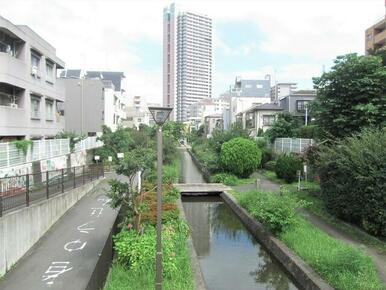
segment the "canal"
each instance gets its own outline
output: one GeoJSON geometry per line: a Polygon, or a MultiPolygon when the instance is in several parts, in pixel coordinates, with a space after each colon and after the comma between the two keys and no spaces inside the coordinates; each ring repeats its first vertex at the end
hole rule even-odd
{"type": "MultiPolygon", "coordinates": [[[[182,197],[183,205],[185,214],[188,221],[194,246],[197,253],[204,279],[208,290],[227,290],[270,289],[287,290],[298,289],[276,261],[274,261],[253,236],[249,232],[238,218],[219,196],[210,197],[182,197]]],[[[205,181],[200,172],[196,167],[187,151],[181,150],[182,183],[201,183],[205,181]]]]}

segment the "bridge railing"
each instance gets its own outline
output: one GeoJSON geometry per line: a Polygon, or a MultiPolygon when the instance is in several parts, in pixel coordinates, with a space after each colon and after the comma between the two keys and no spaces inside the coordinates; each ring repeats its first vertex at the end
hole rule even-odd
{"type": "Polygon", "coordinates": [[[104,168],[102,164],[94,164],[92,165],[66,168],[23,175],[4,177],[0,179],[0,217],[4,214],[24,206],[28,207],[31,203],[45,199],[48,199],[59,194],[61,194],[70,189],[76,188],[101,177],[104,176],[104,168]]]}

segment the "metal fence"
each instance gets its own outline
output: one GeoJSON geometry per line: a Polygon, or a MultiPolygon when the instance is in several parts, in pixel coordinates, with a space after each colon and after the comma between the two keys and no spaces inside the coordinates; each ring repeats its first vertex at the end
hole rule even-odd
{"type": "Polygon", "coordinates": [[[276,138],[273,147],[276,152],[295,153],[301,153],[305,150],[310,146],[314,144],[314,140],[312,139],[291,138],[276,138]]]}
{"type": "Polygon", "coordinates": [[[33,202],[44,199],[48,199],[69,189],[72,189],[99,178],[99,177],[104,176],[104,168],[102,164],[94,164],[92,165],[67,168],[56,170],[35,173],[17,176],[6,177],[0,178],[0,218],[5,213],[24,206],[28,206],[33,202]]]}
{"type": "Polygon", "coordinates": [[[68,154],[70,153],[69,139],[50,139],[46,140],[35,140],[25,154],[23,151],[18,149],[15,144],[11,143],[0,143],[0,168],[7,167],[17,166],[22,164],[44,159],[48,159],[50,158],[68,154]]]}
{"type": "MultiPolygon", "coordinates": [[[[70,143],[69,139],[50,139],[46,140],[35,140],[25,154],[22,150],[17,149],[16,145],[12,143],[0,143],[0,168],[5,168],[15,166],[40,160],[49,159],[55,157],[66,155],[70,153],[70,143]]],[[[74,148],[74,152],[87,150],[103,146],[103,142],[97,140],[97,137],[88,137],[76,143],[74,148]]]]}
{"type": "Polygon", "coordinates": [[[94,136],[95,137],[88,137],[76,143],[74,149],[75,152],[79,151],[88,150],[93,148],[97,148],[103,146],[103,142],[96,139],[98,138],[94,136]]]}

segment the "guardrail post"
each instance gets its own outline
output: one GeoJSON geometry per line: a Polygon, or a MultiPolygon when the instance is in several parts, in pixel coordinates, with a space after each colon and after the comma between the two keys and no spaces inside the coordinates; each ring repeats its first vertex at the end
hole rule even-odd
{"type": "Polygon", "coordinates": [[[76,168],[74,165],[73,169],[74,173],[73,184],[73,188],[76,188],[76,168]]]}
{"type": "Polygon", "coordinates": [[[3,195],[1,192],[0,197],[0,217],[2,217],[3,213],[3,195]]]}
{"type": "Polygon", "coordinates": [[[49,172],[47,169],[46,174],[46,198],[49,199],[49,172]]]}
{"type": "Polygon", "coordinates": [[[62,167],[61,172],[61,191],[63,194],[64,190],[64,170],[62,167]]]}
{"type": "Polygon", "coordinates": [[[82,180],[84,186],[85,183],[85,165],[83,165],[82,168],[82,180]]]}
{"type": "Polygon", "coordinates": [[[26,174],[26,206],[29,207],[30,193],[29,182],[30,184],[29,179],[29,174],[26,174]]]}

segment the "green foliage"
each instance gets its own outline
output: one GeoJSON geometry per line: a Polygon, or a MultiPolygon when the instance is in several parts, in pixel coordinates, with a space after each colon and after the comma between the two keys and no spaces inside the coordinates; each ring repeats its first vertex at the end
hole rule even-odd
{"type": "Polygon", "coordinates": [[[197,159],[198,159],[202,167],[203,171],[207,172],[208,173],[213,173],[217,172],[221,170],[221,167],[218,153],[214,151],[215,150],[211,148],[208,143],[203,140],[200,142],[195,143],[193,147],[192,146],[192,151],[197,159]]]}
{"type": "Polygon", "coordinates": [[[117,157],[117,153],[125,153],[132,149],[135,144],[130,133],[131,129],[126,128],[118,127],[114,133],[108,126],[102,126],[103,135],[98,139],[104,142],[104,146],[96,149],[96,154],[101,156],[101,160],[107,160],[110,155],[113,159],[113,162],[117,164],[119,163],[119,159],[117,157]]]}
{"type": "Polygon", "coordinates": [[[211,177],[211,182],[216,183],[222,183],[229,186],[234,186],[239,184],[239,180],[238,179],[235,175],[227,173],[219,173],[212,176],[211,177]]]}
{"type": "Polygon", "coordinates": [[[267,162],[266,162],[264,166],[264,169],[271,171],[275,171],[276,165],[276,161],[272,160],[267,162]]]}
{"type": "Polygon", "coordinates": [[[386,67],[380,56],[359,56],[356,54],[348,54],[346,55],[337,57],[331,70],[320,77],[314,79],[315,88],[317,89],[317,98],[312,107],[313,113],[317,124],[321,130],[320,134],[325,138],[338,138],[349,136],[365,127],[372,126],[381,127],[386,125],[386,67]]]}
{"type": "Polygon", "coordinates": [[[55,139],[69,139],[70,147],[71,152],[73,152],[75,147],[75,144],[80,141],[86,138],[86,136],[85,135],[77,134],[76,132],[72,131],[67,131],[63,130],[63,131],[58,133],[55,135],[55,139]]]}
{"type": "Polygon", "coordinates": [[[243,129],[241,123],[232,123],[230,130],[226,130],[226,131],[218,129],[214,130],[212,134],[212,137],[208,139],[209,146],[215,151],[215,152],[220,153],[222,145],[226,142],[230,141],[230,140],[235,138],[240,137],[247,139],[249,138],[249,135],[247,130],[243,129]]]}
{"type": "Polygon", "coordinates": [[[292,183],[292,182],[296,181],[297,175],[297,171],[302,169],[302,163],[300,159],[294,155],[283,154],[278,157],[276,161],[275,172],[278,178],[280,178],[284,180],[288,183],[292,183]]]}
{"type": "Polygon", "coordinates": [[[164,135],[168,137],[171,137],[176,141],[185,137],[184,130],[185,125],[183,123],[179,122],[173,122],[169,121],[164,124],[162,130],[163,128],[164,135]]]}
{"type": "Polygon", "coordinates": [[[136,173],[140,171],[144,172],[152,169],[154,165],[155,159],[155,153],[152,149],[146,148],[137,148],[125,153],[124,159],[119,165],[116,171],[118,174],[122,174],[129,177],[131,183],[136,173]]]}
{"type": "Polygon", "coordinates": [[[253,141],[245,138],[238,137],[231,140],[223,144],[221,148],[220,159],[225,169],[239,177],[248,177],[253,171],[257,169],[260,164],[262,154],[260,150],[253,141]]]}
{"type": "Polygon", "coordinates": [[[356,224],[363,228],[370,233],[374,235],[386,237],[386,152],[385,148],[386,140],[386,128],[378,130],[374,129],[367,129],[356,136],[346,138],[329,147],[325,146],[321,148],[319,169],[321,181],[322,195],[330,212],[345,220],[356,224]]]}
{"type": "Polygon", "coordinates": [[[173,162],[177,157],[178,150],[177,149],[177,143],[175,139],[167,136],[167,135],[164,134],[163,141],[163,162],[167,164],[169,164],[173,162]]]}
{"type": "Polygon", "coordinates": [[[338,290],[367,289],[381,290],[384,289],[380,280],[377,275],[377,271],[370,257],[364,255],[361,251],[331,237],[327,234],[323,232],[301,218],[298,218],[294,226],[293,226],[280,235],[281,239],[318,273],[333,287],[338,290]]]}
{"type": "Polygon", "coordinates": [[[296,137],[299,138],[311,139],[315,139],[316,137],[317,126],[315,125],[309,125],[305,126],[301,126],[300,129],[299,127],[295,133],[296,137]]]}
{"type": "MultiPolygon", "coordinates": [[[[145,226],[142,235],[133,230],[124,230],[122,231],[114,237],[114,248],[117,254],[117,258],[118,262],[128,267],[135,272],[139,272],[142,270],[149,268],[153,269],[155,261],[156,229],[152,226],[145,226]]],[[[178,271],[176,263],[177,259],[175,250],[176,244],[181,238],[177,235],[187,235],[187,227],[180,222],[176,227],[171,224],[165,224],[163,228],[162,235],[163,265],[163,275],[170,277],[174,276],[178,271]]]]}
{"type": "Polygon", "coordinates": [[[108,181],[108,182],[110,186],[110,190],[106,193],[107,197],[111,199],[110,204],[111,208],[117,208],[122,205],[123,201],[125,198],[129,190],[129,184],[125,182],[121,182],[121,181],[114,179],[112,179],[108,181]]]}
{"type": "Polygon", "coordinates": [[[292,226],[296,220],[296,210],[301,207],[305,206],[306,202],[296,200],[287,195],[280,195],[273,193],[253,190],[242,194],[238,198],[240,205],[246,209],[255,218],[269,228],[272,233],[277,234],[281,233],[292,226]]]}
{"type": "Polygon", "coordinates": [[[275,123],[265,132],[265,137],[266,135],[272,144],[276,138],[286,138],[295,137],[298,129],[300,126],[299,119],[296,117],[289,114],[279,114],[277,119],[275,123]]]}
{"type": "Polygon", "coordinates": [[[33,141],[29,140],[17,140],[15,141],[14,141],[10,144],[14,144],[18,151],[22,151],[24,155],[26,155],[28,151],[28,148],[33,145],[33,141]]]}
{"type": "Polygon", "coordinates": [[[176,183],[178,182],[179,174],[178,167],[176,163],[169,165],[164,165],[163,168],[163,184],[171,184],[176,183]]]}

